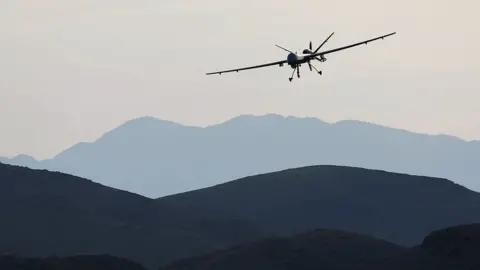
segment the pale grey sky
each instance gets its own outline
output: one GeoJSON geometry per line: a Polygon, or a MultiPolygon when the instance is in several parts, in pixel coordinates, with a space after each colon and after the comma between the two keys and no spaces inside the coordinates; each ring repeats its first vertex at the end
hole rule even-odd
{"type": "Polygon", "coordinates": [[[480,139],[480,33],[478,29],[480,2],[473,0],[415,0],[393,1],[378,0],[298,1],[268,0],[182,0],[170,1],[138,0],[67,1],[61,0],[2,0],[0,4],[0,119],[1,126],[0,156],[13,156],[22,152],[43,160],[80,141],[92,141],[107,131],[130,119],[146,115],[192,125],[215,124],[240,114],[256,114],[275,113],[284,115],[311,116],[330,122],[346,119],[356,119],[418,132],[451,134],[468,140],[480,139]],[[275,43],[297,51],[307,47],[310,40],[317,46],[333,31],[337,32],[324,48],[332,48],[395,31],[397,35],[384,40],[330,55],[326,63],[316,65],[324,71],[324,76],[318,76],[302,66],[302,79],[287,82],[292,70],[288,67],[274,67],[219,76],[205,76],[205,72],[285,59],[286,53],[274,46],[275,43]]]}

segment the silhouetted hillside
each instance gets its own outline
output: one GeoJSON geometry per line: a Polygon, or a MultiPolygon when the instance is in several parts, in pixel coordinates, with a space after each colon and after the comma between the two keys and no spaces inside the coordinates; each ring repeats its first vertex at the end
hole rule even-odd
{"type": "Polygon", "coordinates": [[[222,269],[237,270],[249,269],[254,270],[274,270],[299,269],[303,270],[326,269],[353,269],[357,270],[368,269],[402,269],[397,266],[397,258],[405,254],[405,248],[372,238],[340,231],[328,230],[319,230],[312,233],[304,234],[290,238],[272,238],[246,245],[220,251],[209,255],[177,262],[162,269],[163,270],[190,270],[199,269],[218,270],[222,269]]]}
{"type": "Polygon", "coordinates": [[[0,164],[0,254],[11,254],[29,257],[68,256],[83,254],[107,254],[137,262],[152,270],[179,259],[197,256],[236,245],[244,244],[270,236],[279,236],[322,228],[348,230],[391,240],[396,243],[419,244],[425,235],[434,229],[480,220],[479,195],[447,180],[404,175],[346,167],[320,166],[295,169],[245,178],[210,188],[155,200],[104,186],[88,180],[65,174],[0,164]]]}
{"type": "Polygon", "coordinates": [[[99,185],[88,180],[64,174],[30,169],[0,164],[0,254],[13,254],[30,257],[65,256],[80,254],[109,254],[142,263],[145,267],[156,268],[162,264],[181,257],[193,255],[256,238],[260,235],[254,228],[238,220],[222,219],[207,220],[193,219],[178,213],[167,207],[141,196],[99,185]]]}
{"type": "Polygon", "coordinates": [[[441,258],[445,261],[444,265],[452,267],[449,269],[457,269],[461,267],[464,269],[480,269],[480,224],[469,224],[459,226],[441,229],[431,233],[425,239],[420,247],[421,250],[436,258],[441,258]]]}
{"type": "Polygon", "coordinates": [[[104,255],[102,256],[77,256],[62,258],[53,257],[44,259],[32,258],[24,258],[12,256],[0,256],[0,269],[5,270],[146,270],[141,265],[124,259],[104,255]]]}
{"type": "Polygon", "coordinates": [[[478,257],[480,226],[468,226],[446,229],[442,236],[435,233],[429,236],[424,242],[435,242],[423,245],[419,248],[404,248],[375,238],[334,230],[319,230],[286,238],[272,238],[212,253],[208,255],[178,261],[163,268],[160,270],[219,270],[223,269],[236,270],[250,269],[267,270],[314,270],[318,269],[341,270],[406,270],[467,270],[480,269],[480,257],[478,257]],[[432,250],[450,250],[446,252],[436,252],[432,250]]]}
{"type": "MultiPolygon", "coordinates": [[[[160,270],[193,270],[197,269],[208,270],[224,269],[235,270],[251,269],[268,270],[306,270],[315,269],[370,270],[397,269],[426,270],[430,269],[441,270],[453,269],[460,270],[480,269],[480,260],[478,253],[480,246],[480,225],[476,224],[443,229],[437,232],[431,233],[420,247],[411,249],[395,245],[375,238],[337,230],[317,230],[287,238],[268,238],[247,244],[218,251],[202,256],[184,259],[165,266],[160,270]]],[[[123,259],[106,255],[84,255],[61,258],[53,257],[42,259],[11,256],[0,256],[0,269],[5,270],[84,270],[145,270],[140,264],[123,259]]]]}
{"type": "Polygon", "coordinates": [[[420,243],[425,235],[433,230],[465,223],[480,222],[480,194],[469,190],[448,180],[369,170],[336,166],[312,166],[249,177],[208,188],[158,199],[160,205],[167,205],[190,216],[236,218],[279,233],[294,233],[321,228],[333,228],[375,236],[398,244],[413,245],[420,243]]]}
{"type": "MultiPolygon", "coordinates": [[[[186,126],[149,117],[132,120],[109,132],[93,143],[80,143],[48,160],[37,162],[38,167],[78,175],[109,186],[155,198],[214,185],[247,176],[310,165],[344,165],[451,179],[473,190],[480,191],[480,182],[477,177],[480,173],[480,142],[467,142],[451,136],[429,136],[357,121],[342,121],[331,124],[312,118],[281,117],[277,115],[251,116],[243,115],[220,124],[204,128],[186,126]]],[[[10,164],[34,166],[29,162],[9,160],[10,164]]]]}

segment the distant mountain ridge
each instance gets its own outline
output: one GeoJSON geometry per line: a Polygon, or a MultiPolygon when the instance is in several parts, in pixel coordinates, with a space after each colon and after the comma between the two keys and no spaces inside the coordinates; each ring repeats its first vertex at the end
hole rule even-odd
{"type": "Polygon", "coordinates": [[[188,126],[150,117],[143,117],[131,120],[108,132],[92,143],[79,143],[48,160],[39,161],[23,156],[12,159],[0,161],[10,164],[63,172],[87,178],[102,184],[150,197],[155,198],[211,186],[246,176],[311,165],[341,165],[444,178],[448,178],[473,190],[480,191],[480,141],[468,142],[452,136],[420,134],[359,121],[345,120],[331,124],[312,117],[302,118],[269,114],[264,116],[241,115],[220,124],[203,127],[188,126]]]}
{"type": "Polygon", "coordinates": [[[37,160],[30,156],[22,154],[12,158],[8,158],[0,157],[0,161],[1,163],[15,165],[24,167],[28,167],[34,169],[42,168],[41,167],[41,162],[37,160]]]}

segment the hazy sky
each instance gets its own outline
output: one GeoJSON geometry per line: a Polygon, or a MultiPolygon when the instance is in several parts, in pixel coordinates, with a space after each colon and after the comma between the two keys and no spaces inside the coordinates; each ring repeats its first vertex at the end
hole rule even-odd
{"type": "Polygon", "coordinates": [[[146,115],[193,125],[215,124],[240,114],[256,114],[275,113],[284,115],[311,116],[330,122],[346,119],[356,119],[419,132],[452,134],[468,140],[480,139],[480,33],[478,29],[480,2],[473,0],[412,0],[396,1],[374,0],[325,1],[241,0],[178,0],[174,1],[142,0],[67,1],[63,0],[1,0],[0,5],[0,157],[25,153],[41,159],[50,157],[80,141],[92,141],[107,131],[130,119],[146,115]],[[316,65],[324,71],[323,77],[311,72],[304,65],[301,70],[302,79],[291,83],[287,80],[292,71],[289,67],[274,67],[219,76],[205,76],[206,72],[285,59],[286,53],[273,45],[277,44],[299,51],[307,46],[310,40],[317,46],[333,31],[337,32],[323,48],[328,49],[396,31],[397,35],[387,39],[327,56],[328,62],[316,65]]]}

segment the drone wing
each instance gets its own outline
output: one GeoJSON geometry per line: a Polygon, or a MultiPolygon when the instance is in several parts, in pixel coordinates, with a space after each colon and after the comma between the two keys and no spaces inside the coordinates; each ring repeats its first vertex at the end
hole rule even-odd
{"type": "Polygon", "coordinates": [[[283,64],[287,62],[286,60],[282,60],[284,61],[280,61],[263,64],[254,66],[247,67],[235,69],[220,71],[219,71],[208,73],[205,75],[219,74],[231,72],[237,72],[239,71],[252,69],[265,67],[270,66],[279,65],[283,64]]]}
{"type": "Polygon", "coordinates": [[[383,39],[389,36],[396,34],[396,32],[395,32],[393,33],[392,33],[382,36],[368,40],[360,42],[350,45],[334,49],[322,52],[315,53],[310,56],[313,57],[314,57],[331,53],[343,50],[354,47],[364,44],[368,44],[368,43],[376,40],[383,39]]]}

